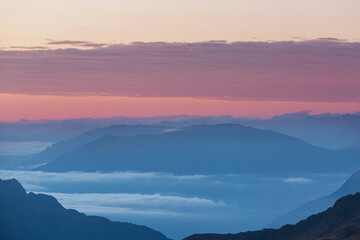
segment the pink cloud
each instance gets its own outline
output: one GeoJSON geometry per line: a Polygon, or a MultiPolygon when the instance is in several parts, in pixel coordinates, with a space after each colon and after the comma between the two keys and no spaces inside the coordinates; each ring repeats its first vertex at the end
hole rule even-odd
{"type": "Polygon", "coordinates": [[[64,40],[60,41],[48,40],[48,43],[46,44],[53,45],[68,45],[78,47],[86,47],[97,48],[107,46],[107,44],[101,43],[95,43],[87,41],[76,41],[64,40]]]}
{"type": "MultiPolygon", "coordinates": [[[[360,43],[342,41],[335,39],[316,39],[318,40],[295,42],[240,42],[228,43],[221,41],[190,43],[167,43],[163,42],[123,44],[94,46],[94,49],[81,50],[77,49],[42,50],[32,51],[0,51],[0,93],[40,94],[59,95],[109,95],[139,97],[194,97],[198,98],[297,101],[328,102],[360,102],[360,43]]],[[[95,44],[82,41],[74,44],[95,44]]]]}
{"type": "Polygon", "coordinates": [[[49,40],[47,44],[54,45],[76,45],[87,44],[91,42],[85,41],[75,41],[65,40],[59,41],[49,40]]]}
{"type": "Polygon", "coordinates": [[[19,49],[28,50],[43,50],[48,49],[47,47],[39,46],[34,46],[30,47],[24,46],[12,46],[9,48],[14,49],[16,49],[21,50],[19,49]]]}

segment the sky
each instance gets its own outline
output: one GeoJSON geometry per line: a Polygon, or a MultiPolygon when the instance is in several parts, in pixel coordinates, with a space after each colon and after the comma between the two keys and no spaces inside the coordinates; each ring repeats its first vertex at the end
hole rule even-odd
{"type": "Polygon", "coordinates": [[[13,121],[23,119],[124,116],[149,116],[187,114],[196,115],[220,115],[227,114],[250,117],[268,117],[279,114],[310,109],[315,113],[330,112],[360,112],[360,27],[359,0],[353,0],[250,0],[135,0],[129,1],[101,0],[53,0],[15,1],[3,0],[0,4],[0,103],[2,110],[0,121],[13,121]]]}

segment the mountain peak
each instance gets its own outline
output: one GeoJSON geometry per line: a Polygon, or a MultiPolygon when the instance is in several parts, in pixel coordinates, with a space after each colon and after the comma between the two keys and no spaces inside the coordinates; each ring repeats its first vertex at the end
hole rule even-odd
{"type": "Polygon", "coordinates": [[[26,195],[26,191],[25,190],[22,186],[16,179],[12,179],[4,180],[0,179],[0,195],[4,194],[15,197],[21,197],[26,195]]]}

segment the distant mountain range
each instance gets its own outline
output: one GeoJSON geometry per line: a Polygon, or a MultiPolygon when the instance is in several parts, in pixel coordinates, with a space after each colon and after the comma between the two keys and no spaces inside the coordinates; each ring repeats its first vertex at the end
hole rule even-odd
{"type": "Polygon", "coordinates": [[[299,112],[301,113],[287,114],[282,116],[278,116],[267,120],[261,120],[241,121],[242,124],[262,129],[268,129],[288,135],[296,137],[316,146],[318,146],[335,149],[343,149],[360,142],[360,116],[356,114],[331,114],[309,115],[305,112],[299,112]]]}
{"type": "MultiPolygon", "coordinates": [[[[203,125],[187,127],[156,135],[151,134],[131,136],[106,136],[90,142],[64,154],[36,170],[60,172],[71,171],[123,171],[127,170],[142,171],[156,171],[178,173],[239,173],[264,172],[269,173],[290,172],[334,172],[345,171],[350,172],[355,168],[360,168],[360,163],[358,159],[360,150],[335,151],[313,146],[301,140],[268,130],[263,130],[232,124],[222,124],[218,125],[203,125]]],[[[161,131],[161,129],[151,129],[155,131],[161,131]]]]}
{"type": "Polygon", "coordinates": [[[360,141],[354,144],[349,145],[343,148],[344,149],[360,149],[360,141]]]}
{"type": "Polygon", "coordinates": [[[122,116],[106,118],[84,118],[60,120],[50,120],[46,119],[42,120],[24,120],[13,122],[0,122],[0,141],[35,141],[56,142],[69,139],[87,131],[93,130],[97,128],[105,128],[114,125],[153,125],[167,127],[173,127],[174,125],[178,125],[182,127],[197,124],[209,124],[230,123],[236,119],[229,115],[221,116],[200,116],[178,115],[173,116],[145,117],[122,117],[122,116]]]}
{"type": "Polygon", "coordinates": [[[79,122],[75,122],[68,120],[64,120],[62,121],[48,121],[44,122],[40,121],[39,122],[33,121],[9,122],[0,122],[0,141],[7,141],[14,142],[19,141],[23,142],[28,141],[33,141],[54,142],[61,141],[77,135],[86,131],[101,127],[97,124],[79,122]]]}
{"type": "Polygon", "coordinates": [[[310,111],[301,111],[303,112],[290,113],[268,119],[235,118],[229,115],[219,116],[192,116],[186,115],[139,118],[123,117],[99,118],[86,118],[62,120],[43,120],[31,121],[25,120],[17,122],[0,122],[0,141],[50,141],[58,142],[75,136],[89,130],[107,127],[113,125],[152,125],[178,128],[204,124],[208,125],[223,124],[238,124],[276,131],[287,135],[296,137],[314,145],[334,149],[342,149],[360,142],[360,114],[332,114],[328,113],[316,115],[310,115],[310,111]]]}
{"type": "Polygon", "coordinates": [[[5,240],[62,240],[66,239],[71,240],[159,240],[168,240],[163,234],[147,227],[128,223],[114,222],[102,217],[91,216],[87,216],[74,210],[63,208],[54,197],[48,195],[29,193],[27,194],[21,184],[14,179],[10,180],[0,180],[0,239],[5,240]]]}
{"type": "Polygon", "coordinates": [[[108,135],[119,136],[132,136],[142,134],[159,134],[164,132],[168,127],[157,126],[143,125],[113,125],[103,128],[98,128],[93,130],[87,131],[75,137],[56,143],[49,147],[44,151],[38,154],[35,154],[30,161],[23,162],[22,165],[26,164],[28,166],[36,165],[45,163],[50,162],[56,159],[62,155],[90,142],[96,140],[100,138],[108,135]]]}
{"type": "Polygon", "coordinates": [[[336,202],[334,206],[323,212],[312,216],[304,220],[299,222],[295,225],[286,225],[278,229],[266,229],[258,231],[245,232],[234,234],[195,234],[184,239],[185,240],[341,240],[356,240],[360,239],[360,193],[356,193],[355,195],[349,195],[338,200],[336,202]]]}
{"type": "Polygon", "coordinates": [[[313,214],[315,214],[325,210],[334,204],[336,200],[340,198],[349,194],[353,194],[360,191],[360,170],[351,176],[338,190],[331,194],[331,195],[316,199],[306,203],[298,208],[292,211],[281,216],[267,226],[269,227],[276,228],[280,227],[285,224],[293,224],[313,214]]]}

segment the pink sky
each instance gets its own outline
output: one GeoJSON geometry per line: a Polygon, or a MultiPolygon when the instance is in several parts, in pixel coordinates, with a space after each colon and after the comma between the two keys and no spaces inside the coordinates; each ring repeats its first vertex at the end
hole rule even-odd
{"type": "Polygon", "coordinates": [[[2,109],[0,120],[18,120],[22,118],[35,119],[48,118],[99,117],[120,115],[125,116],[149,116],[183,114],[202,115],[215,115],[230,114],[236,116],[263,117],[309,109],[315,113],[328,112],[359,112],[360,94],[360,43],[342,41],[335,39],[318,39],[310,41],[290,42],[235,42],[163,43],[141,43],[108,45],[104,46],[84,41],[49,41],[50,45],[65,44],[72,48],[83,44],[91,47],[87,49],[66,48],[62,49],[0,50],[0,89],[2,109]]]}
{"type": "MultiPolygon", "coordinates": [[[[345,42],[329,39],[311,41],[293,42],[237,42],[233,43],[219,42],[177,43],[144,43],[112,45],[84,50],[70,48],[54,50],[8,51],[0,51],[0,76],[1,80],[0,93],[50,95],[106,95],[136,97],[181,97],[244,100],[307,101],[316,102],[360,102],[360,42],[345,42]]],[[[74,44],[70,41],[69,48],[74,44]]]]}
{"type": "Polygon", "coordinates": [[[300,1],[284,0],[170,0],[126,0],[122,1],[110,0],[51,0],[18,1],[4,0],[0,2],[0,101],[1,109],[0,120],[38,119],[45,118],[101,117],[118,115],[129,116],[148,116],[182,114],[207,115],[231,114],[235,116],[263,117],[309,109],[314,113],[331,112],[360,112],[360,32],[358,28],[360,0],[304,0],[300,1]]]}
{"type": "Polygon", "coordinates": [[[229,114],[238,117],[255,117],[268,118],[275,115],[311,109],[313,114],[317,114],[326,112],[337,113],[350,113],[359,111],[360,107],[360,103],[341,103],[301,102],[271,101],[242,101],[220,100],[211,100],[188,98],[141,98],[110,96],[50,96],[28,95],[0,94],[1,121],[15,121],[23,119],[33,120],[42,119],[64,119],[68,118],[97,117],[128,116],[139,117],[160,116],[185,114],[192,115],[225,115],[229,114]]]}

